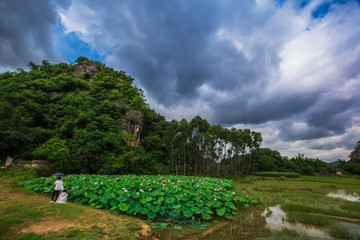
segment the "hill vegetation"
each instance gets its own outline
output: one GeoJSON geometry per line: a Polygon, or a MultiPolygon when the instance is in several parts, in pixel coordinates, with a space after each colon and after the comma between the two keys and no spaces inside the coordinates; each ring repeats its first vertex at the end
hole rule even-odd
{"type": "MultiPolygon", "coordinates": [[[[149,107],[146,103],[142,90],[133,85],[134,79],[122,71],[117,71],[102,64],[80,56],[73,64],[62,63],[52,64],[45,60],[39,65],[29,62],[29,72],[19,68],[16,72],[7,72],[0,74],[0,158],[2,165],[7,156],[17,161],[44,160],[49,161],[50,171],[60,171],[66,173],[115,174],[159,174],[194,175],[222,177],[235,177],[247,175],[253,172],[269,171],[292,172],[311,175],[315,173],[335,173],[335,168],[318,159],[307,158],[301,155],[291,158],[283,157],[275,150],[260,148],[262,141],[261,133],[246,129],[226,129],[219,125],[212,125],[198,115],[191,120],[168,121],[149,107]]],[[[359,174],[359,155],[357,150],[351,163],[343,161],[339,166],[348,172],[359,174]]]]}

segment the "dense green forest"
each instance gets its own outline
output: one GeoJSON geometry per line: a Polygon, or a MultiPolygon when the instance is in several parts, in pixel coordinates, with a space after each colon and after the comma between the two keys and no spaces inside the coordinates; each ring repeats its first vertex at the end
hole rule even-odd
{"type": "MultiPolygon", "coordinates": [[[[294,158],[283,157],[275,150],[260,148],[262,141],[261,133],[245,129],[228,129],[221,126],[209,124],[206,119],[197,116],[190,121],[184,119],[180,121],[169,121],[146,105],[142,90],[133,86],[134,79],[122,71],[117,71],[102,64],[80,56],[73,64],[62,63],[52,64],[45,60],[39,65],[29,62],[29,72],[19,68],[16,72],[7,72],[0,74],[0,157],[2,165],[7,156],[17,161],[28,161],[37,159],[49,161],[50,171],[61,171],[66,173],[135,174],[168,174],[236,177],[250,174],[259,171],[292,171],[304,174],[324,173],[329,174],[335,173],[335,168],[320,160],[307,158],[300,154],[294,158]]],[[[350,173],[360,174],[358,149],[351,162],[339,161],[338,167],[350,173]]],[[[354,151],[359,148],[359,142],[354,151]]]]}

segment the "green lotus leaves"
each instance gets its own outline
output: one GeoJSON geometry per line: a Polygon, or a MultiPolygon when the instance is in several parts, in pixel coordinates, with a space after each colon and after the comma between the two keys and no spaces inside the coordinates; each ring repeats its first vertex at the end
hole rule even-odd
{"type": "Polygon", "coordinates": [[[186,204],[187,207],[194,207],[195,206],[195,202],[193,201],[187,201],[186,204]]]}
{"type": "MultiPolygon", "coordinates": [[[[238,193],[233,192],[234,182],[229,180],[205,177],[146,175],[141,176],[129,175],[70,175],[62,178],[65,187],[69,192],[69,201],[87,204],[97,208],[103,208],[153,220],[159,218],[185,219],[192,218],[199,220],[210,220],[213,214],[229,219],[231,219],[237,207],[246,204],[257,204],[256,199],[245,197],[238,193]]],[[[50,177],[30,180],[22,183],[26,188],[41,192],[51,192],[56,178],[50,177]]],[[[160,224],[155,226],[160,228],[160,224]]]]}
{"type": "Polygon", "coordinates": [[[170,197],[168,198],[164,201],[168,204],[174,203],[176,200],[174,197],[170,197]]]}
{"type": "Polygon", "coordinates": [[[147,215],[149,212],[150,211],[146,208],[142,207],[141,209],[140,207],[140,213],[143,215],[147,215]]]}
{"type": "Polygon", "coordinates": [[[124,203],[121,203],[119,206],[119,210],[124,211],[122,212],[126,212],[129,208],[129,206],[124,203]]]}
{"type": "Polygon", "coordinates": [[[150,210],[155,213],[160,211],[160,206],[152,206],[150,210]]]}
{"type": "Polygon", "coordinates": [[[217,209],[219,209],[223,204],[221,202],[217,201],[216,200],[213,204],[213,206],[217,209]]]}
{"type": "Polygon", "coordinates": [[[175,204],[177,205],[173,205],[173,208],[177,210],[178,210],[183,206],[180,204],[175,204]]]}
{"type": "Polygon", "coordinates": [[[211,218],[211,215],[205,212],[204,211],[201,215],[203,219],[208,220],[212,219],[211,218]]]}
{"type": "Polygon", "coordinates": [[[196,201],[196,205],[201,208],[205,205],[204,204],[203,201],[196,201]]]}
{"type": "Polygon", "coordinates": [[[182,211],[184,217],[189,218],[193,216],[193,212],[189,209],[187,209],[187,208],[182,211]]]}
{"type": "Polygon", "coordinates": [[[120,196],[122,197],[117,198],[119,202],[125,202],[129,199],[128,198],[124,196],[120,196]]]}
{"type": "Polygon", "coordinates": [[[192,207],[191,210],[192,212],[196,214],[200,214],[201,212],[200,208],[196,207],[192,207]]]}
{"type": "Polygon", "coordinates": [[[225,206],[226,206],[234,210],[236,209],[235,205],[231,202],[225,202],[225,206]]]}
{"type": "Polygon", "coordinates": [[[224,208],[220,208],[216,209],[216,211],[217,215],[222,216],[224,215],[226,211],[225,210],[224,208]]]}
{"type": "Polygon", "coordinates": [[[156,213],[152,212],[149,212],[148,214],[148,218],[151,219],[155,219],[156,217],[156,213]]]}
{"type": "Polygon", "coordinates": [[[170,218],[177,219],[181,217],[181,215],[180,211],[178,211],[174,210],[169,213],[170,218]]]}

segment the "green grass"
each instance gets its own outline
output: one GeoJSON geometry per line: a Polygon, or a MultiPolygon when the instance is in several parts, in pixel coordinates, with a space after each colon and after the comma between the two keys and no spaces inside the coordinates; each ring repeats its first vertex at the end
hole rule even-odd
{"type": "Polygon", "coordinates": [[[47,239],[39,235],[31,233],[26,233],[28,234],[23,234],[19,236],[19,240],[45,240],[47,239]]]}
{"type": "Polygon", "coordinates": [[[276,235],[281,236],[281,235],[285,236],[289,236],[296,237],[300,235],[294,230],[293,229],[289,229],[285,227],[286,228],[282,228],[282,230],[276,235]]]}
{"type": "Polygon", "coordinates": [[[290,222],[299,222],[305,224],[319,226],[325,226],[330,224],[331,222],[329,219],[323,216],[301,212],[288,212],[287,216],[287,220],[290,222]]]}
{"type": "Polygon", "coordinates": [[[354,240],[356,239],[355,235],[350,232],[349,231],[349,230],[343,227],[337,225],[333,225],[335,226],[330,227],[330,235],[335,238],[339,239],[348,240],[354,240]]]}
{"type": "MultiPolygon", "coordinates": [[[[317,213],[332,216],[349,218],[360,219],[359,210],[350,208],[345,211],[339,210],[341,209],[336,209],[332,207],[330,208],[324,208],[309,206],[293,203],[286,203],[281,205],[282,209],[289,212],[291,211],[309,213],[317,213]]],[[[342,205],[338,206],[341,207],[342,205]]]]}
{"type": "Polygon", "coordinates": [[[299,178],[300,176],[300,174],[293,172],[258,172],[254,174],[255,176],[272,177],[280,177],[295,178],[299,178]]]}

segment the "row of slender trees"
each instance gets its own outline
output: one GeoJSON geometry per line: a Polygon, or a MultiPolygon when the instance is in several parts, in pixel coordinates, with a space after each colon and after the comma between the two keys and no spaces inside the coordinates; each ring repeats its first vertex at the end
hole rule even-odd
{"type": "Polygon", "coordinates": [[[262,140],[261,134],[247,129],[226,129],[219,125],[211,125],[204,119],[199,116],[197,116],[189,122],[184,119],[179,122],[175,120],[171,122],[165,139],[167,148],[171,161],[171,173],[178,175],[190,175],[225,176],[240,176],[247,175],[251,170],[255,150],[260,147],[262,140]]]}

